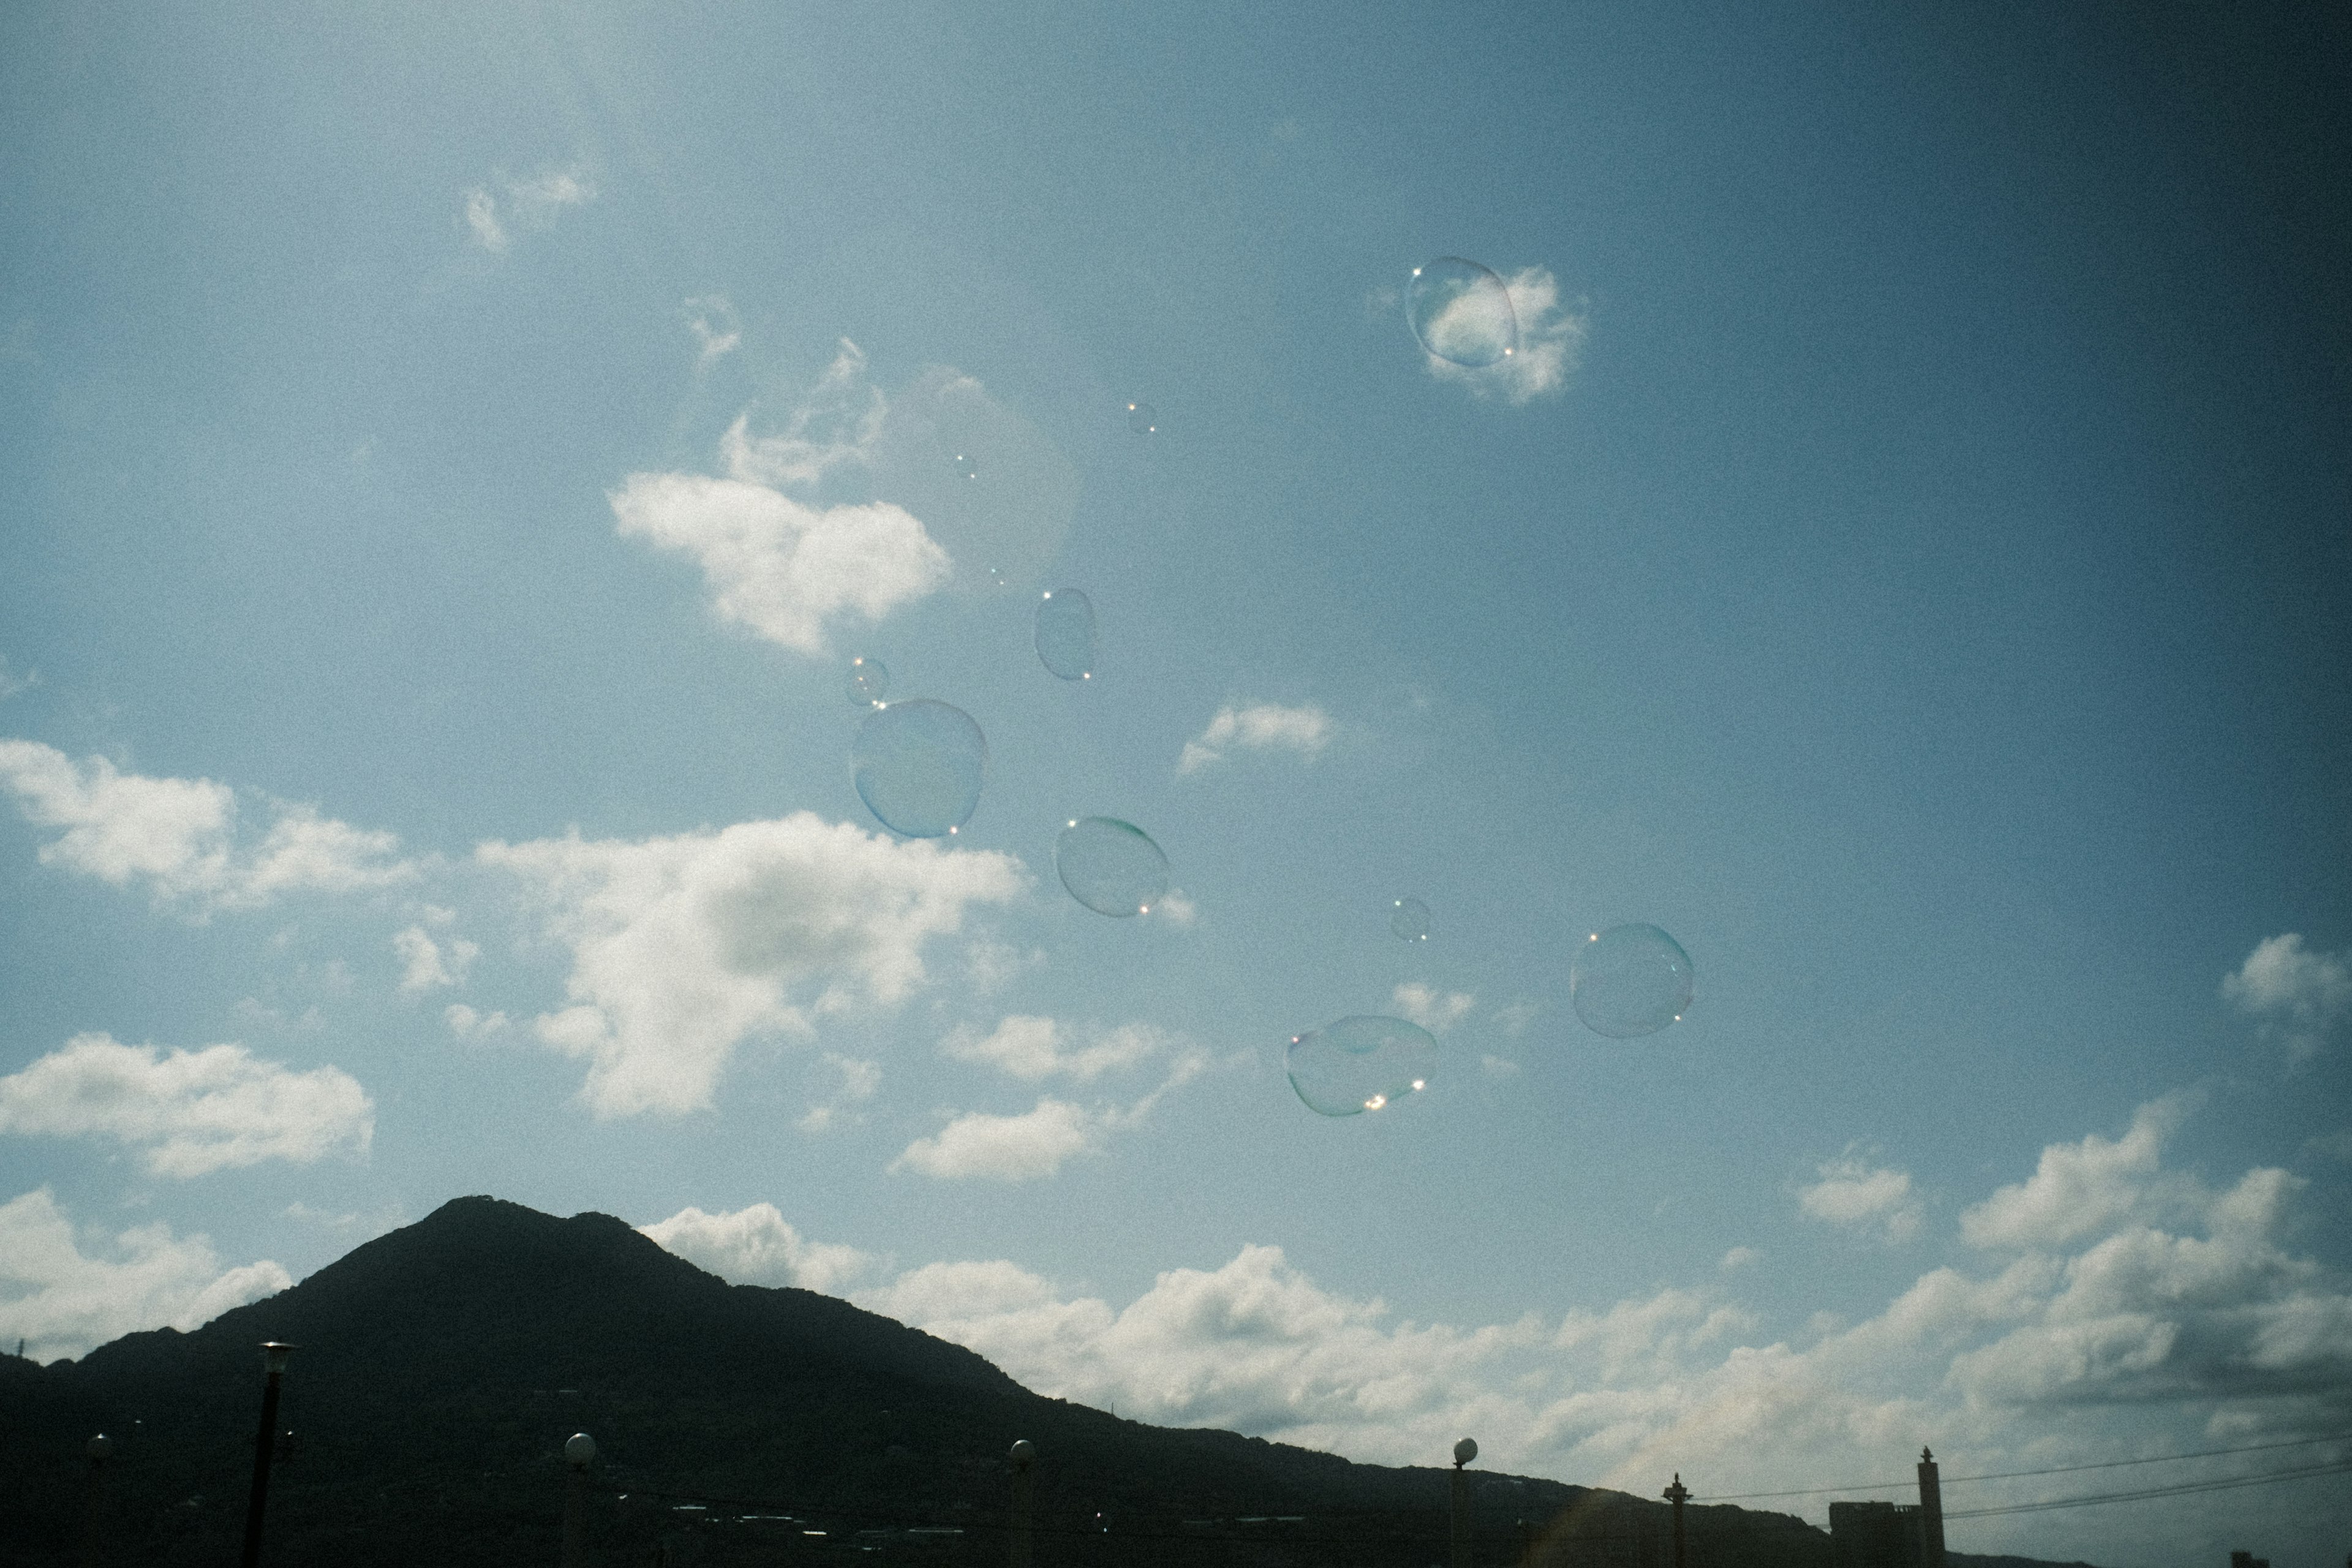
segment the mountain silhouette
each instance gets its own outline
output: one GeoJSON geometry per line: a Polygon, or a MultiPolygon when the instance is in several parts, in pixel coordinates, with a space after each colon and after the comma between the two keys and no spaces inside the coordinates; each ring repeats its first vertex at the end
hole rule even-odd
{"type": "MultiPolygon", "coordinates": [[[[21,1503],[0,1511],[0,1564],[77,1564],[90,1527],[105,1563],[232,1563],[243,1525],[260,1399],[260,1341],[299,1345],[285,1380],[264,1559],[272,1564],[553,1564],[569,1475],[560,1449],[573,1431],[591,1432],[600,1451],[582,1483],[591,1563],[1002,1563],[1008,1559],[1011,1442],[1033,1441],[1036,1565],[1150,1563],[1421,1567],[1446,1557],[1447,1471],[1374,1466],[1227,1432],[1152,1427],[1027,1391],[975,1352],[805,1289],[732,1286],[668,1253],[621,1220],[592,1213],[562,1219],[490,1197],[467,1197],[361,1247],[286,1292],[228,1312],[194,1332],[142,1331],[49,1367],[0,1356],[0,1469],[21,1484],[21,1503]],[[94,1486],[83,1443],[102,1430],[116,1445],[94,1486]]],[[[1668,1509],[1612,1491],[1475,1471],[1471,1489],[1480,1564],[1663,1563],[1668,1509]]],[[[1693,1567],[1831,1568],[1829,1537],[1790,1515],[1695,1505],[1686,1511],[1693,1567]]]]}

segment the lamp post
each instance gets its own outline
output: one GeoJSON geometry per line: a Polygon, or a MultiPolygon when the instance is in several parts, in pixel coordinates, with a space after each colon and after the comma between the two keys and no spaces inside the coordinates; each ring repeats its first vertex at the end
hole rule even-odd
{"type": "Polygon", "coordinates": [[[1670,1486],[1662,1495],[1672,1506],[1673,1568],[1685,1568],[1684,1505],[1691,1494],[1681,1481],[1677,1470],[1670,1486]]]}
{"type": "Polygon", "coordinates": [[[257,1568],[260,1557],[261,1537],[268,1480],[276,1446],[276,1429],[283,1374],[296,1345],[268,1341],[260,1346],[264,1352],[266,1374],[259,1428],[257,1436],[254,1466],[241,1559],[242,1568],[257,1568]]]}
{"type": "Polygon", "coordinates": [[[1010,1534],[1010,1568],[1032,1568],[1032,1516],[1034,1483],[1032,1469],[1036,1452],[1034,1445],[1026,1438],[1013,1443],[1009,1456],[1013,1470],[1013,1523],[1010,1534]]]}
{"type": "Polygon", "coordinates": [[[1478,1449],[1475,1440],[1465,1436],[1454,1446],[1454,1468],[1451,1478],[1451,1568],[1471,1568],[1472,1546],[1466,1465],[1475,1458],[1478,1449]]]}
{"type": "Polygon", "coordinates": [[[562,1568],[579,1568],[584,1560],[585,1472],[596,1455],[596,1446],[591,1435],[580,1431],[568,1439],[562,1453],[569,1468],[562,1526],[562,1568]]]}
{"type": "Polygon", "coordinates": [[[89,1438],[85,1449],[89,1463],[86,1490],[86,1512],[80,1561],[84,1568],[99,1568],[101,1559],[101,1524],[105,1464],[112,1451],[112,1441],[102,1433],[89,1438]]]}

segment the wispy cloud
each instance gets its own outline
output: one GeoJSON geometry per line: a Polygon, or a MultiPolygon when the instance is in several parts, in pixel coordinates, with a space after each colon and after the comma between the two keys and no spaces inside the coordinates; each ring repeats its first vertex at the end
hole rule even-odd
{"type": "Polygon", "coordinates": [[[714,294],[686,300],[683,309],[685,319],[698,345],[698,368],[703,368],[737,349],[742,341],[740,317],[725,295],[714,294]]]}
{"type": "Polygon", "coordinates": [[[1424,983],[1413,982],[1398,984],[1392,994],[1392,1003],[1399,1016],[1434,1034],[1445,1033],[1472,1011],[1475,997],[1465,993],[1442,994],[1424,983]]]}
{"type": "Polygon", "coordinates": [[[1923,1227],[1926,1215],[1907,1173],[1896,1169],[1874,1166],[1852,1152],[1818,1167],[1818,1180],[1798,1190],[1799,1210],[1808,1217],[1895,1244],[1916,1239],[1923,1227]]]}
{"type": "Polygon", "coordinates": [[[0,701],[14,697],[39,684],[40,679],[37,670],[28,669],[20,676],[13,672],[5,656],[0,656],[0,701]]]}
{"type": "Polygon", "coordinates": [[[463,192],[461,213],[473,244],[493,256],[509,253],[519,235],[546,230],[565,209],[584,205],[597,197],[597,189],[583,167],[576,165],[563,168],[551,168],[522,181],[502,176],[463,192]]]}
{"type": "Polygon", "coordinates": [[[194,1050],[123,1046],[103,1034],[85,1034],[0,1081],[0,1132],[107,1139],[140,1150],[145,1168],[157,1175],[184,1179],[273,1160],[310,1163],[340,1149],[365,1154],[373,1131],[373,1104],[355,1079],[333,1066],[301,1071],[254,1058],[241,1044],[219,1044],[194,1050]]]}
{"type": "Polygon", "coordinates": [[[855,1108],[873,1099],[879,1089],[882,1077],[880,1063],[867,1059],[849,1058],[835,1052],[825,1052],[823,1058],[827,1069],[835,1077],[834,1092],[811,1107],[797,1121],[803,1131],[819,1134],[860,1118],[855,1108]]]}
{"type": "MultiPolygon", "coordinates": [[[[1129,1106],[1083,1106],[1046,1095],[1029,1111],[1010,1115],[983,1112],[951,1113],[938,1134],[912,1142],[887,1168],[892,1174],[905,1170],[942,1181],[981,1180],[1016,1183],[1051,1177],[1073,1158],[1102,1154],[1111,1134],[1143,1121],[1160,1099],[1204,1072],[1210,1065],[1204,1053],[1187,1048],[1179,1053],[1160,1086],[1129,1106]]],[[[1034,1047],[1019,1043],[1005,1052],[1022,1064],[1016,1077],[1045,1076],[1060,1067],[1032,1074],[1038,1059],[1034,1047]]],[[[1160,1049],[1166,1040],[1154,1039],[1152,1049],[1160,1049]]]]}
{"type": "Polygon", "coordinates": [[[295,892],[350,892],[389,887],[415,878],[418,865],[398,858],[396,835],[356,828],[299,804],[267,800],[273,822],[257,838],[240,830],[237,798],[229,786],[206,779],[153,777],[122,773],[105,758],[91,756],[79,764],[47,744],[0,740],[0,789],[11,794],[26,822],[58,832],[38,853],[41,860],[121,888],[140,883],[150,889],[157,905],[178,905],[203,918],[215,910],[255,909],[295,892]]]}
{"type": "Polygon", "coordinates": [[[2305,949],[2301,934],[2289,932],[2265,939],[2253,949],[2238,971],[2222,978],[2221,994],[2243,1012],[2262,1021],[2263,1032],[2284,1047],[2290,1065],[2300,1066],[2316,1056],[2338,1022],[2352,1015],[2352,952],[2323,953],[2305,949]]]}
{"type": "Polygon", "coordinates": [[[409,926],[394,935],[391,942],[404,968],[398,988],[405,994],[461,984],[468,968],[479,952],[478,944],[462,938],[451,938],[445,946],[418,924],[409,926]]]}
{"type": "Polygon", "coordinates": [[[1091,1032],[1083,1046],[1071,1037],[1073,1032],[1051,1017],[1016,1015],[1006,1016],[986,1036],[961,1026],[941,1042],[941,1052],[954,1059],[992,1067],[1013,1078],[1033,1083],[1055,1075],[1087,1083],[1106,1073],[1128,1068],[1181,1047],[1179,1038],[1145,1023],[1091,1032]]]}
{"type": "Polygon", "coordinates": [[[1185,743],[1177,764],[1178,774],[1191,774],[1221,762],[1234,752],[1282,752],[1312,762],[1328,745],[1335,730],[1333,722],[1326,711],[1314,705],[1286,706],[1270,703],[1226,704],[1219,709],[1201,735],[1185,743]]]}

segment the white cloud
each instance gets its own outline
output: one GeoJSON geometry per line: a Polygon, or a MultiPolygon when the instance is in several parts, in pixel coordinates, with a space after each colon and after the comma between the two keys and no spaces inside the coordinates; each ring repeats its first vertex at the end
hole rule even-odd
{"type": "Polygon", "coordinates": [[[152,777],[121,773],[105,758],[90,757],[79,764],[47,744],[0,740],[0,785],[14,795],[23,818],[37,827],[60,830],[39,852],[40,860],[120,887],[144,884],[159,906],[178,904],[202,918],[215,910],[255,909],[295,891],[351,892],[392,886],[415,877],[416,863],[396,858],[397,836],[355,828],[300,805],[271,801],[275,820],[257,842],[239,831],[237,799],[229,786],[206,779],[152,777]]]}
{"type": "Polygon", "coordinates": [[[1515,405],[1559,392],[1576,367],[1589,328],[1589,317],[1580,310],[1560,306],[1557,283],[1548,269],[1532,266],[1503,279],[1521,331],[1517,352],[1488,366],[1475,368],[1456,364],[1433,354],[1423,355],[1430,373],[1439,379],[1465,385],[1478,396],[1500,395],[1515,405]]]}
{"type": "Polygon", "coordinates": [[[2221,994],[2245,1013],[2263,1020],[2264,1033],[2283,1043],[2291,1065],[2300,1065],[2316,1055],[2331,1029],[2352,1012],[2352,952],[2322,953],[2305,950],[2301,934],[2289,932],[2260,942],[2237,972],[2222,978],[2221,994]]]}
{"type": "Polygon", "coordinates": [[[1014,1183],[1050,1177],[1073,1156],[1099,1153],[1113,1122],[1110,1115],[1046,1096],[1030,1111],[1010,1116],[974,1111],[952,1118],[935,1137],[914,1140],[887,1168],[893,1173],[905,1169],[940,1180],[986,1180],[1014,1183]]]}
{"type": "Polygon", "coordinates": [[[832,1096],[812,1106],[797,1123],[803,1131],[814,1133],[827,1131],[845,1121],[856,1119],[853,1108],[872,1099],[879,1089],[882,1069],[877,1062],[826,1052],[824,1060],[837,1077],[837,1084],[832,1096]]]}
{"type": "Polygon", "coordinates": [[[1521,999],[1495,1009],[1492,1016],[1495,1023],[1507,1036],[1515,1038],[1522,1037],[1540,1011],[1539,1005],[1532,1001],[1521,999]]]}
{"type": "Polygon", "coordinates": [[[1173,1037],[1148,1025],[1137,1023],[1094,1033],[1085,1046],[1076,1046],[1065,1027],[1050,1017],[1013,1015],[1003,1018],[985,1037],[965,1026],[959,1026],[941,1042],[942,1052],[954,1059],[992,1067],[1016,1079],[1033,1083],[1058,1074],[1086,1083],[1108,1072],[1129,1068],[1171,1047],[1173,1037]]]}
{"type": "Polygon", "coordinates": [[[740,319],[726,296],[715,294],[685,300],[684,316],[698,344],[698,366],[703,368],[738,348],[741,340],[740,319]]]}
{"type": "Polygon", "coordinates": [[[1171,887],[1145,918],[1160,919],[1181,930],[1188,930],[1198,923],[1199,913],[1196,902],[1181,889],[1171,887]]]}
{"type": "Polygon", "coordinates": [[[26,1340],[26,1354],[41,1363],[77,1355],[131,1332],[163,1326],[192,1331],[225,1311],[286,1289],[293,1281],[281,1265],[268,1259],[225,1269],[205,1236],[174,1238],[168,1226],[159,1222],[126,1230],[85,1252],[49,1190],[42,1187],[0,1206],[0,1341],[26,1340]]]}
{"type": "Polygon", "coordinates": [[[463,193],[463,217],[474,244],[492,255],[507,255],[519,233],[543,231],[551,226],[563,210],[586,205],[599,193],[584,171],[577,165],[564,169],[551,168],[523,181],[502,177],[487,184],[471,187],[463,193]]]}
{"type": "Polygon", "coordinates": [[[103,1034],[86,1034],[0,1081],[0,1132],[108,1138],[142,1150],[146,1169],[162,1176],[186,1178],[277,1159],[307,1164],[341,1147],[363,1155],[373,1139],[373,1106],[357,1080],[332,1066],[300,1071],[253,1058],[240,1044],[214,1045],[194,1051],[121,1045],[103,1034]]]}
{"type": "Polygon", "coordinates": [[[452,1004],[444,1012],[445,1022],[454,1035],[461,1038],[487,1038],[505,1033],[509,1028],[509,1019],[502,1010],[484,1015],[466,1004],[452,1004]]]}
{"type": "Polygon", "coordinates": [[[827,652],[824,622],[852,611],[876,622],[896,606],[929,595],[950,576],[950,558],[910,513],[890,503],[812,508],[764,486],[688,474],[632,474],[609,498],[620,532],[692,557],[701,565],[720,620],[743,626],[768,641],[814,657],[827,652]]]}
{"type": "Polygon", "coordinates": [[[1960,1215],[1961,1235],[1972,1246],[1983,1248],[2053,1247],[2103,1232],[2162,1203],[2178,1185],[2158,1181],[2161,1146],[2195,1107],[2195,1096],[2175,1093],[2139,1107],[2125,1137],[2112,1142],[2094,1132],[2077,1143],[2049,1145],[2042,1153],[2034,1175],[2024,1183],[2004,1186],[1960,1215]]]}
{"type": "Polygon", "coordinates": [[[1395,987],[1391,996],[1398,1016],[1434,1034],[1444,1034],[1468,1014],[1475,1005],[1475,996],[1463,993],[1441,994],[1424,983],[1403,983],[1395,987]]]}
{"type": "Polygon", "coordinates": [[[1806,1216],[1842,1227],[1873,1235],[1893,1244],[1916,1240],[1925,1223],[1924,1207],[1914,1194],[1909,1173],[1892,1168],[1877,1168],[1852,1153],[1819,1167],[1819,1180],[1798,1190],[1799,1208],[1806,1216]]]}
{"type": "Polygon", "coordinates": [[[446,950],[419,925],[413,925],[394,935],[393,946],[404,963],[404,973],[398,988],[404,993],[412,994],[460,984],[472,961],[478,955],[478,945],[464,939],[453,939],[446,950]]]}
{"type": "Polygon", "coordinates": [[[0,656],[0,700],[4,700],[38,685],[41,681],[37,670],[27,670],[21,677],[13,672],[5,656],[0,656]]]}
{"type": "Polygon", "coordinates": [[[894,1007],[928,980],[922,955],[928,939],[957,932],[968,906],[1011,901],[1027,886],[1021,862],[1003,853],[946,849],[929,841],[900,842],[807,814],[644,841],[561,839],[479,846],[478,859],[516,875],[550,936],[572,951],[568,994],[574,1006],[536,1020],[541,1041],[590,1063],[582,1098],[601,1117],[705,1110],[737,1045],[754,1036],[814,1036],[817,1018],[866,1006],[894,1007]]]}
{"type": "Polygon", "coordinates": [[[1188,775],[1225,759],[1231,751],[1288,752],[1310,763],[1327,747],[1335,727],[1327,712],[1314,705],[1288,707],[1270,703],[1228,704],[1222,706],[1201,735],[1184,744],[1176,771],[1188,775]]]}
{"type": "MultiPolygon", "coordinates": [[[[986,1180],[1013,1183],[1051,1177],[1071,1158],[1102,1153],[1111,1132],[1140,1123],[1160,1099],[1206,1071],[1210,1064],[1204,1053],[1190,1048],[1180,1050],[1161,1084],[1129,1106],[1084,1107],[1046,1096],[1030,1111],[1015,1115],[972,1112],[950,1116],[938,1135],[912,1142],[887,1168],[893,1174],[904,1169],[940,1180],[986,1180]]],[[[1018,1043],[1005,1047],[1006,1056],[1027,1070],[1039,1059],[1030,1045],[1018,1043]]],[[[1156,1052],[1174,1038],[1132,1025],[1129,1040],[1146,1040],[1156,1052]]],[[[1115,1030],[1106,1040],[1116,1052],[1129,1048],[1115,1030]]],[[[1056,1062],[1072,1060],[1055,1054],[1056,1062]]]]}
{"type": "Polygon", "coordinates": [[[733,1283],[800,1289],[835,1294],[877,1265],[875,1256],[845,1245],[814,1243],[803,1238],[772,1203],[761,1203],[734,1212],[712,1214],[690,1206],[664,1220],[640,1227],[641,1232],[672,1253],[733,1283]]]}
{"type": "MultiPolygon", "coordinates": [[[[2284,1172],[2255,1170],[2221,1192],[2152,1170],[2147,1184],[2172,1192],[2180,1224],[2168,1231],[2126,1215],[2074,1238],[2081,1250],[2014,1253],[1979,1275],[1944,1266],[1926,1272],[1859,1323],[1819,1317],[1792,1338],[1764,1335],[1762,1316],[1727,1292],[1762,1255],[1745,1246],[1727,1252],[1706,1283],[1486,1325],[1422,1324],[1308,1279],[1274,1246],[1246,1245],[1220,1268],[1171,1269],[1127,1304],[1073,1290],[1006,1258],[931,1262],[855,1292],[859,1303],[974,1349],[1030,1387],[1147,1422],[1218,1426],[1382,1463],[1440,1464],[1455,1436],[1475,1433],[1486,1465],[1637,1491],[1676,1468],[1717,1493],[1821,1485],[1824,1478],[1903,1473],[1923,1442],[1971,1472],[2091,1462],[2200,1447],[2217,1431],[2242,1441],[2344,1430],[2352,1419],[2352,1281],[2284,1247],[2300,1184],[2284,1172]]],[[[2084,1553],[2098,1540],[2122,1558],[2163,1556],[2168,1521],[2155,1514],[2133,1544],[2038,1516],[1969,1526],[1967,1550],[2084,1553]]],[[[2263,1518],[2260,1495],[2221,1521],[2263,1518]]],[[[1825,1500],[1812,1498],[1794,1506],[1820,1523],[1825,1500]]],[[[2084,1146],[2053,1147],[2061,1163],[2084,1146]]]]}

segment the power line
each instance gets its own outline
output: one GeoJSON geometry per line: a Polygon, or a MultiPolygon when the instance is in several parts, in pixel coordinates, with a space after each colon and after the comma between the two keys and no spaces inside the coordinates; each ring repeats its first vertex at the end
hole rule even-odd
{"type": "MultiPolygon", "coordinates": [[[[1972,1476],[1947,1476],[1940,1479],[1943,1485],[2080,1472],[2194,1458],[2265,1451],[2333,1442],[2352,1441],[2352,1433],[2334,1435],[2179,1454],[1972,1476]]],[[[1913,1479],[1905,1480],[1738,1494],[1710,1494],[1693,1501],[1717,1502],[1904,1489],[1916,1484],[1913,1479]]]]}
{"type": "Polygon", "coordinates": [[[1964,1510],[1947,1510],[1943,1516],[1947,1521],[2049,1510],[2127,1500],[2146,1500],[2269,1484],[2323,1476],[2352,1473],[2352,1460],[2342,1460],[2286,1470],[2125,1491],[1964,1510]]]}

